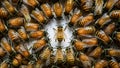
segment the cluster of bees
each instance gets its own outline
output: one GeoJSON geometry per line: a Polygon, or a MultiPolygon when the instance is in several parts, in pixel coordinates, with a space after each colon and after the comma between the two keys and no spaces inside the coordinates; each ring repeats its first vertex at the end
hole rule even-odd
{"type": "MultiPolygon", "coordinates": [[[[119,46],[120,40],[120,0],[0,0],[0,68],[120,68],[120,59],[119,61],[120,53],[120,49],[119,51],[120,45],[119,46]],[[54,55],[53,51],[54,52],[53,48],[50,43],[50,40],[47,35],[48,34],[45,30],[44,27],[50,20],[54,18],[59,20],[63,18],[63,15],[67,17],[69,19],[68,24],[68,25],[73,31],[74,39],[71,40],[70,45],[70,46],[65,48],[65,52],[63,52],[63,48],[60,46],[58,46],[54,55]],[[33,42],[31,41],[35,41],[32,45],[32,47],[27,47],[32,44],[27,42],[33,42]]],[[[58,26],[56,30],[56,41],[57,39],[60,44],[64,39],[65,41],[64,33],[64,29],[62,26],[58,26]]]]}

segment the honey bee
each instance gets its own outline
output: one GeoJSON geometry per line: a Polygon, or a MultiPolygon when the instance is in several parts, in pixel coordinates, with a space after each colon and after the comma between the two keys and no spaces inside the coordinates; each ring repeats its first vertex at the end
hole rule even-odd
{"type": "Polygon", "coordinates": [[[12,29],[9,29],[8,31],[8,35],[11,40],[16,43],[20,42],[20,39],[16,31],[12,29]]]}
{"type": "Polygon", "coordinates": [[[88,55],[94,57],[95,58],[99,58],[101,56],[102,52],[102,48],[101,47],[97,47],[88,55]]]}
{"type": "Polygon", "coordinates": [[[77,12],[73,14],[70,20],[69,25],[70,27],[76,25],[79,19],[82,15],[83,14],[79,11],[77,11],[77,12]]]}
{"type": "Polygon", "coordinates": [[[94,21],[94,18],[93,13],[91,13],[81,19],[79,22],[79,25],[82,26],[86,26],[90,24],[94,21]]]}
{"type": "Polygon", "coordinates": [[[33,49],[37,51],[43,48],[43,47],[47,45],[48,39],[44,38],[38,40],[36,40],[38,41],[33,44],[33,49]]]}
{"type": "Polygon", "coordinates": [[[25,27],[20,27],[22,28],[18,29],[18,33],[20,38],[25,41],[26,40],[28,39],[28,36],[24,28],[25,27]]]}
{"type": "Polygon", "coordinates": [[[105,60],[101,60],[97,62],[96,61],[94,68],[104,68],[108,66],[108,62],[105,60]]]}
{"type": "Polygon", "coordinates": [[[10,27],[15,27],[16,28],[22,26],[24,23],[24,19],[25,18],[19,17],[11,19],[8,21],[10,27]]]}
{"type": "Polygon", "coordinates": [[[33,8],[34,8],[40,3],[36,0],[23,0],[24,3],[32,7],[33,8]]]}
{"type": "Polygon", "coordinates": [[[72,48],[68,47],[66,49],[66,59],[69,64],[74,64],[75,62],[75,56],[74,58],[75,55],[72,48]]]}
{"type": "Polygon", "coordinates": [[[11,3],[6,0],[4,0],[3,3],[2,3],[9,13],[12,14],[16,12],[16,11],[15,7],[11,4],[9,4],[11,3]]]}
{"type": "Polygon", "coordinates": [[[2,7],[0,9],[0,18],[6,18],[8,15],[8,13],[6,9],[2,7]]]}
{"type": "Polygon", "coordinates": [[[108,44],[111,40],[111,38],[107,35],[106,35],[104,31],[100,30],[98,31],[96,31],[96,36],[106,44],[108,44]]]}
{"type": "Polygon", "coordinates": [[[92,8],[93,4],[93,0],[82,0],[80,1],[81,3],[82,10],[86,11],[90,11],[92,8]]]}
{"type": "Polygon", "coordinates": [[[104,29],[104,32],[108,35],[112,34],[114,31],[116,27],[114,22],[110,24],[104,29]]]}
{"type": "Polygon", "coordinates": [[[87,39],[83,39],[82,42],[88,45],[95,46],[99,43],[98,42],[97,38],[91,38],[87,39]]]}
{"type": "Polygon", "coordinates": [[[12,65],[16,67],[20,65],[22,61],[22,55],[20,54],[18,54],[13,58],[12,65]]]}
{"type": "Polygon", "coordinates": [[[110,11],[114,6],[118,0],[107,0],[107,1],[104,6],[106,10],[110,11]]]}
{"type": "Polygon", "coordinates": [[[39,58],[36,62],[35,68],[42,68],[42,62],[39,58]]]}
{"type": "Polygon", "coordinates": [[[90,57],[85,54],[81,53],[79,56],[79,59],[82,63],[84,68],[91,68],[91,64],[92,62],[90,58],[90,57]]]}
{"type": "Polygon", "coordinates": [[[55,56],[54,64],[55,63],[60,64],[64,62],[64,55],[62,49],[62,47],[60,46],[58,46],[57,49],[55,56]]]}
{"type": "Polygon", "coordinates": [[[31,20],[31,19],[28,8],[27,9],[27,5],[26,7],[23,3],[20,10],[20,11],[24,16],[27,22],[30,22],[31,20]]]}
{"type": "Polygon", "coordinates": [[[20,54],[26,58],[30,56],[30,54],[28,50],[26,50],[28,49],[24,47],[23,44],[18,44],[15,48],[16,51],[20,53],[20,54]]]}
{"type": "Polygon", "coordinates": [[[45,36],[46,36],[47,32],[43,30],[39,30],[37,31],[31,32],[29,36],[32,38],[41,38],[45,36]]]}
{"type": "Polygon", "coordinates": [[[55,41],[58,40],[58,42],[62,42],[63,39],[65,42],[65,32],[64,34],[65,28],[64,30],[62,26],[58,26],[57,29],[52,28],[56,31],[55,36],[56,37],[55,41]]]}
{"type": "Polygon", "coordinates": [[[120,0],[118,0],[116,4],[115,3],[115,8],[116,6],[119,10],[120,8],[120,0]]]}
{"type": "Polygon", "coordinates": [[[76,30],[75,29],[75,34],[79,36],[88,36],[95,33],[96,29],[94,26],[88,26],[84,27],[81,27],[76,30]]]}
{"type": "Polygon", "coordinates": [[[34,61],[30,61],[27,66],[26,68],[34,68],[34,61]]]}
{"type": "Polygon", "coordinates": [[[84,43],[83,42],[76,39],[72,41],[72,45],[75,45],[73,46],[77,49],[75,50],[81,51],[88,47],[90,46],[88,46],[84,43]]]}
{"type": "Polygon", "coordinates": [[[5,56],[6,52],[5,51],[1,46],[0,49],[0,57],[1,57],[5,56]]]}
{"type": "Polygon", "coordinates": [[[101,28],[102,27],[106,24],[111,21],[110,16],[105,13],[104,15],[95,22],[95,24],[101,28]]]}
{"type": "Polygon", "coordinates": [[[55,3],[53,8],[57,18],[61,18],[62,16],[63,9],[62,4],[57,2],[58,3],[55,3]]]}
{"type": "Polygon", "coordinates": [[[120,10],[114,10],[110,12],[110,17],[115,19],[119,19],[120,17],[120,10]]]}
{"type": "Polygon", "coordinates": [[[51,67],[54,63],[55,55],[51,54],[50,57],[49,62],[50,60],[49,64],[51,67]]]}
{"type": "Polygon", "coordinates": [[[41,7],[42,10],[46,16],[46,17],[51,18],[53,17],[53,15],[51,7],[47,4],[45,3],[46,4],[42,4],[41,7]]]}
{"type": "Polygon", "coordinates": [[[13,51],[11,46],[7,40],[6,38],[2,38],[1,41],[1,45],[8,53],[12,53],[12,51],[13,51]]]}
{"type": "Polygon", "coordinates": [[[51,53],[52,51],[52,47],[48,46],[50,47],[46,47],[40,55],[41,59],[44,61],[45,61],[49,58],[50,58],[51,53]]]}
{"type": "Polygon", "coordinates": [[[111,48],[111,49],[108,50],[108,55],[115,57],[113,56],[118,57],[120,56],[120,50],[111,48]]]}
{"type": "Polygon", "coordinates": [[[7,28],[4,23],[3,20],[0,19],[0,32],[4,32],[7,31],[7,28]]]}
{"type": "Polygon", "coordinates": [[[65,15],[67,15],[71,12],[74,7],[74,0],[66,0],[65,5],[65,13],[64,11],[65,15]]]}
{"type": "Polygon", "coordinates": [[[104,2],[103,0],[95,0],[95,8],[94,15],[101,15],[102,13],[103,6],[104,2]]]}
{"type": "Polygon", "coordinates": [[[35,10],[33,10],[31,14],[31,16],[35,19],[41,24],[42,24],[42,25],[46,23],[46,18],[44,17],[42,12],[37,9],[35,10]]]}
{"type": "Polygon", "coordinates": [[[118,41],[120,41],[120,32],[116,32],[116,35],[115,36],[118,41]]]}
{"type": "Polygon", "coordinates": [[[26,30],[27,31],[29,32],[30,31],[37,31],[39,28],[39,24],[35,23],[27,23],[24,25],[26,30]]]}
{"type": "Polygon", "coordinates": [[[109,63],[110,68],[119,68],[119,63],[118,62],[114,60],[110,60],[109,63]]]}
{"type": "Polygon", "coordinates": [[[9,64],[6,60],[4,61],[0,64],[0,68],[9,68],[9,64]]]}
{"type": "Polygon", "coordinates": [[[11,1],[13,5],[14,6],[20,5],[18,4],[22,1],[20,0],[11,0],[11,1]]]}

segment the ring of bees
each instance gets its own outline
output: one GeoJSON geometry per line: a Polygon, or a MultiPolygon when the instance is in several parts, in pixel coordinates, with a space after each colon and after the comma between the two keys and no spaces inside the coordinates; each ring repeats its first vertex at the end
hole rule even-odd
{"type": "Polygon", "coordinates": [[[120,68],[120,36],[120,0],[0,0],[0,68],[120,68]],[[51,40],[48,35],[49,33],[45,30],[45,26],[50,23],[49,21],[53,19],[57,20],[67,19],[67,25],[66,27],[70,29],[73,33],[73,38],[69,43],[71,44],[67,47],[62,47],[61,43],[65,41],[66,40],[65,35],[65,29],[62,25],[58,25],[52,30],[55,30],[55,38],[54,40],[59,44],[54,48],[50,42],[51,40]],[[65,49],[64,51],[62,50],[65,49]]]}

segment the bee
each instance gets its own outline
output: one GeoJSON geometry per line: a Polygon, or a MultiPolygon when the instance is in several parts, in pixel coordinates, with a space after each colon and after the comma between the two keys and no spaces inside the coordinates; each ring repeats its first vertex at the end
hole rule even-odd
{"type": "Polygon", "coordinates": [[[52,28],[56,31],[55,36],[56,37],[55,41],[58,40],[58,42],[62,42],[63,39],[65,42],[65,33],[64,32],[66,28],[65,29],[61,26],[58,26],[57,29],[52,28]]]}
{"type": "Polygon", "coordinates": [[[50,57],[49,61],[49,65],[52,66],[54,63],[55,55],[51,54],[50,57]]]}
{"type": "Polygon", "coordinates": [[[108,55],[115,57],[113,56],[118,57],[120,56],[120,50],[111,48],[111,49],[108,50],[108,55]]]}
{"type": "Polygon", "coordinates": [[[112,34],[114,31],[116,27],[116,26],[114,22],[110,24],[104,29],[104,32],[108,35],[112,34]]]}
{"type": "Polygon", "coordinates": [[[115,19],[119,19],[120,17],[120,10],[114,10],[110,12],[110,17],[115,19]]]}
{"type": "Polygon", "coordinates": [[[41,60],[46,61],[49,57],[50,59],[50,56],[52,52],[52,48],[53,47],[50,46],[46,47],[40,55],[41,59],[41,60]]]}
{"type": "Polygon", "coordinates": [[[106,10],[110,11],[114,6],[118,0],[107,0],[107,1],[104,6],[106,10]]]}
{"type": "Polygon", "coordinates": [[[97,37],[101,40],[106,44],[108,44],[111,40],[111,39],[107,34],[106,35],[104,31],[100,30],[99,31],[95,31],[97,32],[95,33],[97,37]]]}
{"type": "Polygon", "coordinates": [[[42,68],[42,62],[39,58],[36,62],[35,67],[36,68],[42,68]]]}
{"type": "Polygon", "coordinates": [[[33,44],[33,50],[36,50],[37,51],[41,49],[45,46],[47,45],[48,41],[48,39],[46,38],[42,38],[38,40],[33,44]]]}
{"type": "Polygon", "coordinates": [[[95,33],[96,29],[94,26],[88,26],[84,27],[81,27],[76,30],[75,31],[74,33],[79,36],[88,36],[95,33]]]}
{"type": "Polygon", "coordinates": [[[7,10],[5,8],[1,7],[0,8],[0,18],[7,18],[8,14],[7,10]]]}
{"type": "Polygon", "coordinates": [[[81,51],[88,47],[90,46],[88,46],[84,43],[83,42],[76,39],[72,41],[72,45],[75,45],[73,46],[77,49],[75,50],[81,51]]]}
{"type": "Polygon", "coordinates": [[[115,3],[115,8],[116,6],[119,10],[120,8],[120,0],[118,0],[116,4],[115,3]]]}
{"type": "Polygon", "coordinates": [[[9,4],[11,3],[6,0],[4,0],[3,3],[2,3],[7,10],[10,14],[14,14],[16,11],[15,7],[11,4],[9,4]]]}
{"type": "Polygon", "coordinates": [[[0,48],[0,57],[4,57],[6,53],[4,49],[1,47],[0,48]]]}
{"type": "Polygon", "coordinates": [[[26,58],[28,58],[30,55],[29,51],[27,50],[28,49],[24,47],[23,44],[19,43],[21,44],[18,44],[15,48],[16,51],[20,53],[20,54],[26,58]]]}
{"type": "Polygon", "coordinates": [[[7,31],[7,28],[3,21],[3,20],[0,19],[0,32],[4,32],[7,31]]]}
{"type": "Polygon", "coordinates": [[[58,3],[55,3],[53,8],[57,18],[61,18],[62,17],[63,9],[62,4],[57,2],[58,3]]]}
{"type": "Polygon", "coordinates": [[[88,55],[95,58],[99,58],[101,56],[102,52],[102,48],[98,46],[99,47],[97,47],[88,55]]]}
{"type": "Polygon", "coordinates": [[[73,49],[69,47],[67,47],[66,50],[66,61],[70,64],[74,64],[75,62],[75,56],[74,58],[75,55],[73,49]]]}
{"type": "Polygon", "coordinates": [[[95,6],[94,15],[101,15],[102,13],[103,6],[104,2],[103,0],[95,0],[95,6]]]}
{"type": "Polygon", "coordinates": [[[24,3],[32,7],[33,8],[34,8],[40,3],[36,0],[23,0],[23,4],[24,3]]]}
{"type": "Polygon", "coordinates": [[[20,38],[25,41],[26,40],[28,40],[28,36],[24,28],[25,27],[21,27],[21,28],[17,30],[20,38]]]}
{"type": "Polygon", "coordinates": [[[46,17],[51,18],[53,17],[53,15],[51,7],[47,4],[45,3],[46,4],[42,4],[41,7],[42,10],[46,16],[46,17]]]}
{"type": "Polygon", "coordinates": [[[108,62],[105,60],[101,60],[97,62],[96,61],[94,68],[104,68],[108,66],[108,62]]]}
{"type": "Polygon", "coordinates": [[[8,31],[8,35],[11,40],[16,43],[20,42],[20,39],[16,31],[12,29],[9,29],[8,31]]]}
{"type": "Polygon", "coordinates": [[[84,68],[91,68],[91,64],[92,62],[90,57],[83,53],[82,52],[79,56],[79,59],[83,65],[84,68]]]}
{"type": "Polygon", "coordinates": [[[80,19],[79,24],[81,26],[86,26],[90,24],[94,21],[94,18],[93,13],[91,13],[86,16],[80,19]]]}
{"type": "Polygon", "coordinates": [[[32,17],[38,21],[41,25],[46,24],[46,18],[44,17],[42,12],[37,9],[35,10],[33,10],[31,14],[32,17]]]}
{"type": "Polygon", "coordinates": [[[90,11],[92,8],[93,4],[93,0],[82,0],[80,1],[81,3],[82,10],[86,11],[90,11]]]}
{"type": "Polygon", "coordinates": [[[28,35],[32,38],[41,38],[45,36],[46,36],[47,32],[43,30],[39,30],[37,31],[32,32],[28,35]]]}
{"type": "Polygon", "coordinates": [[[4,61],[0,64],[0,68],[9,68],[9,64],[7,60],[4,61]]]}
{"type": "Polygon", "coordinates": [[[19,4],[21,0],[11,0],[11,1],[13,5],[14,6],[20,5],[19,4]]]}
{"type": "Polygon", "coordinates": [[[12,65],[16,67],[20,65],[22,61],[22,59],[23,59],[21,54],[16,54],[18,55],[15,55],[14,59],[13,57],[12,65]]]}
{"type": "Polygon", "coordinates": [[[110,60],[109,63],[110,68],[119,68],[119,63],[118,62],[114,60],[110,60]]]}
{"type": "Polygon", "coordinates": [[[70,27],[76,25],[79,19],[82,15],[83,14],[79,11],[77,11],[77,12],[73,14],[70,20],[69,25],[70,27]]]}
{"type": "Polygon", "coordinates": [[[110,16],[105,13],[104,15],[95,22],[95,24],[101,28],[106,24],[111,21],[110,16]]]}
{"type": "Polygon", "coordinates": [[[27,5],[26,7],[23,3],[20,10],[20,11],[23,15],[28,23],[29,22],[31,21],[31,19],[28,8],[27,9],[27,5]]]}
{"type": "Polygon", "coordinates": [[[34,68],[34,61],[30,61],[27,66],[26,68],[34,68]]]}
{"type": "Polygon", "coordinates": [[[91,38],[87,39],[83,39],[82,42],[88,45],[94,46],[98,45],[98,41],[97,38],[91,38]]]}
{"type": "Polygon", "coordinates": [[[67,15],[71,12],[74,7],[74,2],[75,4],[74,0],[66,0],[65,5],[65,13],[64,11],[65,15],[67,15]]]}
{"type": "Polygon", "coordinates": [[[6,38],[2,38],[1,41],[1,45],[8,53],[12,53],[13,52],[12,47],[9,43],[6,38]]]}
{"type": "Polygon", "coordinates": [[[120,32],[116,32],[115,36],[118,41],[120,41],[120,32]]]}
{"type": "Polygon", "coordinates": [[[64,62],[64,55],[62,49],[62,47],[60,46],[58,46],[56,51],[54,63],[60,64],[64,62]]]}
{"type": "Polygon", "coordinates": [[[26,31],[30,32],[31,31],[37,31],[39,28],[39,24],[35,23],[27,23],[23,26],[25,26],[26,31]]]}
{"type": "Polygon", "coordinates": [[[22,26],[24,23],[24,19],[25,18],[19,17],[11,19],[8,21],[10,27],[15,27],[16,28],[22,26]]]}

